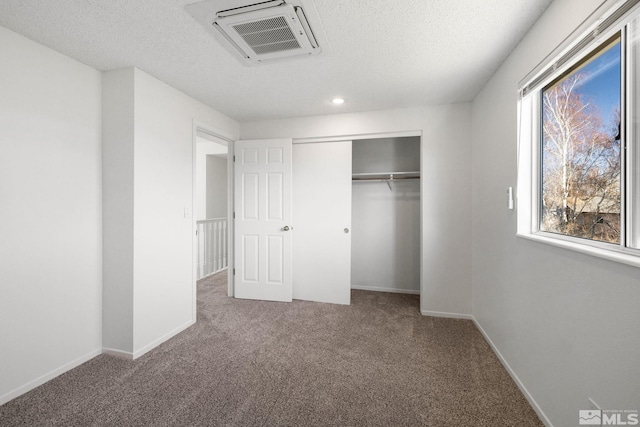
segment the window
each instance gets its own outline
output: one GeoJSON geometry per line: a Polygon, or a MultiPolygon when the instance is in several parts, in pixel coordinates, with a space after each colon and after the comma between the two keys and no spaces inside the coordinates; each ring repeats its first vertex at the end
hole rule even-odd
{"type": "Polygon", "coordinates": [[[621,189],[621,137],[620,133],[621,91],[621,45],[620,34],[616,34],[613,39],[605,43],[576,65],[541,90],[541,161],[540,230],[577,237],[613,243],[620,243],[621,189]]]}
{"type": "Polygon", "coordinates": [[[620,2],[617,9],[597,12],[559,48],[550,56],[551,60],[535,69],[521,84],[519,104],[518,198],[518,235],[610,258],[640,266],[640,144],[639,138],[640,92],[640,0],[620,2]]]}

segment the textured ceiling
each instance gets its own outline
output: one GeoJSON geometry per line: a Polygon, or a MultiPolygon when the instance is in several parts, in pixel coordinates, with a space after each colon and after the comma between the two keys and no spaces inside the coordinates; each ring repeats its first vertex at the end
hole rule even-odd
{"type": "MultiPolygon", "coordinates": [[[[303,0],[316,9],[325,39],[325,51],[317,56],[257,66],[245,66],[187,13],[184,7],[195,0],[1,0],[0,5],[0,25],[12,30],[100,70],[135,66],[240,122],[263,119],[385,109],[421,105],[470,101],[552,0],[303,0]],[[336,94],[344,97],[347,102],[338,108],[329,102],[336,94]]],[[[233,4],[235,0],[220,0],[221,4],[233,4]]]]}

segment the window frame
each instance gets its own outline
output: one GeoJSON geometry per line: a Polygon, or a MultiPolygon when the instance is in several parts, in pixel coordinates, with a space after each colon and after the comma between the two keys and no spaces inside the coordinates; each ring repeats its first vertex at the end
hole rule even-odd
{"type": "Polygon", "coordinates": [[[632,74],[640,72],[640,41],[628,47],[627,38],[628,28],[634,25],[635,35],[640,29],[640,0],[628,0],[607,9],[603,6],[596,11],[520,83],[518,104],[517,201],[517,236],[527,239],[635,266],[640,267],[640,140],[640,120],[633,121],[633,115],[640,116],[640,78],[631,79],[632,74]],[[621,170],[620,243],[609,243],[540,230],[542,190],[542,140],[541,136],[542,122],[542,91],[552,82],[594,53],[616,33],[620,33],[621,43],[621,113],[622,123],[621,170]]]}

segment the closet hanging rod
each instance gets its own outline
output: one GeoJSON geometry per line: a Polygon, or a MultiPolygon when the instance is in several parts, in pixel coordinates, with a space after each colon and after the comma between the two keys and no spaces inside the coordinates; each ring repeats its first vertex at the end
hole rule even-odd
{"type": "Polygon", "coordinates": [[[411,172],[395,172],[373,173],[356,173],[352,174],[352,180],[385,180],[408,179],[420,179],[420,171],[413,171],[411,172]]]}
{"type": "Polygon", "coordinates": [[[390,181],[397,180],[418,179],[421,177],[417,176],[390,176],[388,177],[352,177],[352,180],[357,181],[383,181],[392,180],[390,181]]]}

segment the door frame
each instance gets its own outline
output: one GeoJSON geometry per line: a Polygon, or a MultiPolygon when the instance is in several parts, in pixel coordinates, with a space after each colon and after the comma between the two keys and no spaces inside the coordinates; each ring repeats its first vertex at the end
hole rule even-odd
{"type": "Polygon", "coordinates": [[[233,241],[234,229],[233,215],[234,203],[234,172],[233,167],[234,145],[234,138],[215,128],[203,122],[194,119],[192,125],[192,205],[191,210],[192,214],[192,275],[193,309],[192,311],[193,321],[196,320],[197,296],[197,247],[198,241],[196,233],[197,227],[195,214],[196,208],[196,195],[197,137],[198,131],[208,134],[223,141],[228,146],[227,155],[227,215],[228,219],[227,223],[228,235],[227,241],[228,281],[227,292],[228,296],[233,296],[234,283],[232,271],[234,263],[234,245],[233,241]]]}

